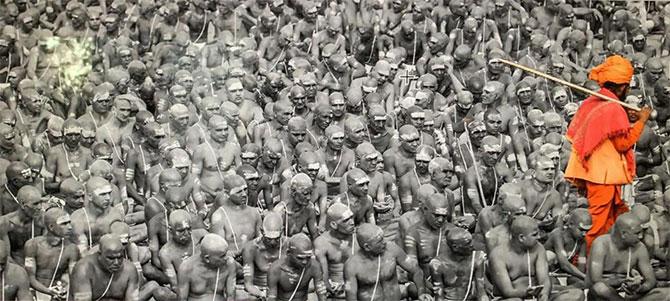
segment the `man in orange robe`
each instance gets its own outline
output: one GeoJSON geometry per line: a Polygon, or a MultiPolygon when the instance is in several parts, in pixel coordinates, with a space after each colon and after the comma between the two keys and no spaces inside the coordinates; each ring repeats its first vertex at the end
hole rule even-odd
{"type": "MultiPolygon", "coordinates": [[[[629,210],[621,198],[621,186],[632,182],[635,174],[635,161],[633,147],[640,136],[651,111],[646,105],[638,114],[638,120],[631,125],[626,111],[620,104],[592,96],[584,101],[575,115],[568,128],[567,137],[572,144],[572,150],[564,177],[586,193],[593,224],[586,237],[588,251],[595,238],[608,232],[618,216],[629,210]]],[[[601,65],[594,67],[588,78],[598,82],[601,88],[599,93],[623,101],[629,89],[629,85],[633,72],[632,64],[623,57],[616,55],[607,58],[601,65]]]]}

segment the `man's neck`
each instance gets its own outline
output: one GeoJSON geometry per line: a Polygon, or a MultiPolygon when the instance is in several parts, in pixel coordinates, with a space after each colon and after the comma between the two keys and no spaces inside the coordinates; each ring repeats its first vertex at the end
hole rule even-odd
{"type": "Polygon", "coordinates": [[[51,232],[47,232],[47,234],[45,235],[47,243],[51,246],[56,246],[60,245],[63,241],[63,238],[58,236],[57,236],[51,232]]]}
{"type": "Polygon", "coordinates": [[[510,250],[515,253],[518,254],[523,254],[527,252],[529,252],[529,250],[525,249],[521,246],[519,242],[512,238],[509,243],[510,250]]]}
{"type": "Polygon", "coordinates": [[[533,177],[532,182],[535,189],[539,192],[543,192],[547,190],[550,183],[545,183],[541,182],[535,177],[533,177]]]}
{"type": "Polygon", "coordinates": [[[611,235],[612,244],[613,244],[616,249],[620,250],[624,250],[630,248],[629,246],[626,246],[621,237],[621,234],[617,231],[613,231],[611,235]]]}
{"type": "Polygon", "coordinates": [[[18,210],[18,217],[21,222],[25,224],[25,223],[33,221],[33,217],[27,214],[22,210],[18,210]]]}
{"type": "Polygon", "coordinates": [[[449,186],[447,185],[443,185],[439,183],[433,179],[432,178],[430,184],[432,184],[432,185],[440,190],[443,190],[449,186]]]}
{"type": "Polygon", "coordinates": [[[413,158],[414,156],[414,154],[409,152],[406,150],[401,146],[398,147],[399,152],[401,155],[402,156],[406,158],[413,158]]]}
{"type": "Polygon", "coordinates": [[[93,217],[98,217],[102,215],[106,212],[106,209],[98,207],[91,203],[86,207],[85,208],[89,214],[95,216],[93,217]]]}
{"type": "Polygon", "coordinates": [[[345,240],[352,239],[352,235],[350,234],[345,234],[340,232],[335,229],[331,229],[329,232],[332,237],[341,241],[345,240]]]}
{"type": "Polygon", "coordinates": [[[72,146],[66,143],[63,143],[63,144],[68,152],[74,152],[78,151],[80,146],[79,145],[78,143],[76,146],[72,146]]]}
{"type": "Polygon", "coordinates": [[[342,149],[338,150],[336,150],[329,146],[327,146],[326,149],[326,153],[329,155],[340,155],[342,153],[342,149]]]}

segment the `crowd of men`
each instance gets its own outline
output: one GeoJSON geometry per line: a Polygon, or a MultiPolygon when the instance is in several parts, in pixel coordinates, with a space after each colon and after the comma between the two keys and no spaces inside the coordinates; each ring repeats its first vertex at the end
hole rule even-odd
{"type": "MultiPolygon", "coordinates": [[[[218,0],[69,0],[5,0],[0,7],[0,283],[2,300],[427,300],[667,300],[669,295],[670,199],[670,1],[546,0],[218,0]],[[585,94],[505,64],[500,59],[512,60],[591,90],[601,89],[588,75],[589,70],[613,54],[632,60],[635,71],[626,103],[655,109],[634,148],[638,174],[634,184],[623,187],[626,205],[609,232],[587,243],[586,235],[594,225],[583,193],[562,177],[572,148],[564,135],[585,94]]],[[[629,122],[636,122],[641,114],[629,109],[629,122]]]]}

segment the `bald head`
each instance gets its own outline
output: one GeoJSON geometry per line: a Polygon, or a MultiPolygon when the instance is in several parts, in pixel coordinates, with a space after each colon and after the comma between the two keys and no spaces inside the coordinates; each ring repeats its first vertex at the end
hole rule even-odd
{"type": "Polygon", "coordinates": [[[512,183],[505,183],[500,187],[499,192],[499,199],[502,209],[507,212],[513,214],[521,213],[525,213],[526,209],[525,202],[522,196],[522,188],[518,184],[512,183]]]}
{"type": "Polygon", "coordinates": [[[456,243],[462,242],[468,240],[472,240],[472,236],[470,232],[462,228],[458,227],[451,229],[447,232],[447,241],[449,245],[456,243]]]}
{"type": "Polygon", "coordinates": [[[535,219],[525,215],[515,217],[511,224],[510,228],[510,232],[513,237],[517,238],[521,235],[526,236],[534,232],[538,231],[538,225],[535,219]]]}
{"type": "Polygon", "coordinates": [[[299,233],[292,236],[288,239],[288,252],[295,254],[302,254],[311,253],[313,249],[312,243],[310,238],[304,233],[299,233]]]}
{"type": "Polygon", "coordinates": [[[290,186],[292,190],[301,189],[306,189],[312,187],[313,183],[311,179],[307,174],[303,173],[299,173],[297,174],[291,178],[290,186]]]}
{"type": "Polygon", "coordinates": [[[419,135],[419,133],[417,129],[412,125],[407,124],[402,126],[401,126],[399,130],[399,134],[401,137],[401,138],[405,136],[407,137],[415,135],[419,135]]]}
{"type": "Polygon", "coordinates": [[[283,230],[283,220],[281,214],[277,212],[270,212],[263,218],[262,229],[264,236],[270,238],[279,238],[283,230]]]}
{"type": "Polygon", "coordinates": [[[162,171],[159,176],[159,182],[160,184],[164,184],[170,182],[182,181],[181,180],[181,176],[179,172],[176,168],[169,168],[162,171]]]}
{"type": "Polygon", "coordinates": [[[238,187],[244,186],[246,185],[246,181],[245,180],[242,176],[235,174],[231,174],[224,177],[224,188],[226,191],[230,191],[238,187]]]}
{"type": "Polygon", "coordinates": [[[112,234],[105,234],[100,238],[99,243],[100,253],[105,254],[115,252],[122,252],[124,247],[118,235],[112,234]]]}
{"type": "Polygon", "coordinates": [[[590,229],[592,225],[592,219],[588,209],[584,208],[577,208],[570,211],[568,220],[572,225],[577,226],[582,229],[590,229]]]}
{"type": "Polygon", "coordinates": [[[372,241],[381,237],[383,238],[383,230],[379,226],[369,223],[362,223],[357,227],[356,232],[356,237],[358,242],[360,246],[370,243],[372,241]]]}
{"type": "Polygon", "coordinates": [[[303,118],[299,116],[296,116],[289,119],[287,126],[289,131],[305,131],[307,128],[307,124],[304,118],[303,118]]]}
{"type": "Polygon", "coordinates": [[[45,227],[51,232],[60,224],[64,224],[65,223],[70,222],[70,218],[69,214],[62,209],[58,207],[52,207],[45,211],[43,215],[45,227]]]}
{"type": "Polygon", "coordinates": [[[60,189],[61,193],[68,194],[72,194],[76,192],[79,192],[84,190],[84,185],[80,182],[76,180],[73,178],[65,178],[60,184],[60,189]]]}
{"type": "Polygon", "coordinates": [[[651,215],[650,209],[646,206],[641,204],[636,204],[631,207],[630,213],[634,215],[642,224],[644,224],[650,221],[651,215]]]}
{"type": "Polygon", "coordinates": [[[209,255],[216,252],[220,252],[225,253],[228,249],[228,244],[224,238],[219,235],[210,233],[204,236],[201,242],[201,251],[203,255],[209,255]]]}
{"type": "Polygon", "coordinates": [[[86,186],[86,191],[90,193],[94,193],[99,190],[102,189],[107,189],[107,188],[111,189],[111,184],[105,179],[101,177],[96,176],[92,176],[86,183],[85,188],[86,186]]]}
{"type": "Polygon", "coordinates": [[[178,225],[181,225],[186,224],[190,225],[192,221],[191,222],[191,217],[189,213],[187,211],[180,209],[179,209],[170,213],[169,218],[169,224],[172,229],[178,225]]]}

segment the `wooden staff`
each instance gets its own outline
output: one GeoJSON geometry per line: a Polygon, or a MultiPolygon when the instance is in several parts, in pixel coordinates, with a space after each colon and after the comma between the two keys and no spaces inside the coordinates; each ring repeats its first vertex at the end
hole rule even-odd
{"type": "Polygon", "coordinates": [[[569,87],[578,91],[610,101],[617,103],[626,108],[631,109],[637,111],[641,109],[633,105],[628,104],[619,100],[585,88],[547,74],[529,67],[521,65],[520,64],[503,59],[496,59],[499,61],[506,64],[511,66],[539,76],[561,84],[569,87]]]}

